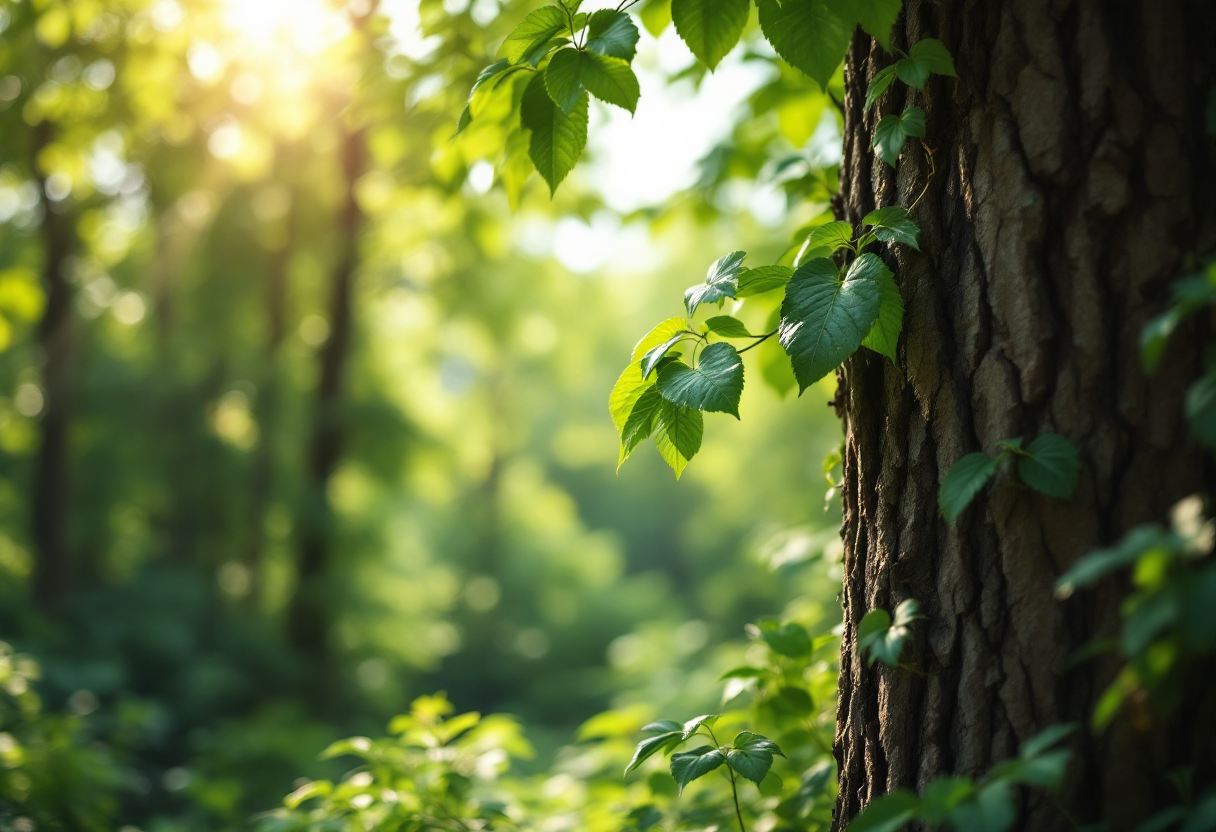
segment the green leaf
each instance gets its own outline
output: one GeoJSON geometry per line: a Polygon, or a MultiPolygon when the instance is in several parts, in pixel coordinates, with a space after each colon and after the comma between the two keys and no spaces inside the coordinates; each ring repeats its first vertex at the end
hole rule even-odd
{"type": "Polygon", "coordinates": [[[952,523],[972,501],[976,495],[996,472],[997,460],[983,453],[978,452],[967,454],[955,463],[943,479],[939,493],[939,507],[947,522],[952,523]]]}
{"type": "Polygon", "coordinates": [[[539,74],[528,83],[521,101],[521,124],[532,132],[529,155],[537,169],[548,184],[552,194],[573,168],[586,143],[588,119],[588,99],[584,94],[569,114],[564,113],[554,102],[547,91],[544,76],[539,74]]]}
{"type": "Polygon", "coordinates": [[[549,5],[529,13],[504,42],[499,52],[513,64],[520,63],[539,47],[546,45],[556,35],[567,28],[568,22],[566,14],[559,6],[549,5]]]}
{"type": "Polygon", "coordinates": [[[732,669],[726,672],[719,677],[719,681],[730,679],[740,679],[761,678],[769,675],[770,671],[763,668],[759,668],[748,666],[740,666],[732,669]]]}
{"type": "Polygon", "coordinates": [[[1005,832],[1014,822],[1015,814],[1010,785],[1004,781],[997,780],[980,788],[974,797],[958,805],[951,815],[951,821],[955,828],[969,832],[1005,832]]]}
{"type": "Polygon", "coordinates": [[[727,760],[724,754],[717,749],[707,745],[693,750],[671,755],[671,773],[677,784],[680,794],[687,784],[699,778],[721,766],[727,760]]]}
{"type": "Polygon", "coordinates": [[[974,792],[974,785],[970,779],[962,777],[939,777],[930,782],[925,788],[921,801],[920,817],[929,824],[936,826],[943,824],[957,805],[971,796],[974,792]]]}
{"type": "Polygon", "coordinates": [[[694,408],[699,411],[728,413],[739,418],[738,405],[744,384],[744,374],[742,361],[735,347],[725,342],[718,342],[710,345],[701,352],[696,367],[690,367],[682,362],[673,362],[663,367],[658,376],[657,387],[663,398],[675,404],[694,408]]]}
{"type": "Polygon", "coordinates": [[[895,66],[897,76],[910,86],[923,90],[930,74],[939,74],[957,78],[952,59],[948,51],[940,41],[930,38],[919,40],[912,46],[908,57],[897,62],[895,66]]]}
{"type": "Polygon", "coordinates": [[[891,30],[898,16],[902,6],[902,0],[852,0],[850,7],[857,22],[865,31],[877,40],[884,50],[890,51],[889,39],[891,30]]]}
{"type": "Polygon", "coordinates": [[[811,260],[796,271],[790,281],[781,307],[780,342],[790,356],[800,392],[832,371],[859,347],[877,318],[881,297],[878,275],[885,266],[874,254],[863,254],[852,263],[843,281],[837,281],[837,268],[832,261],[824,259],[811,260]]]}
{"type": "Polygon", "coordinates": [[[697,58],[712,71],[726,54],[736,45],[747,22],[749,7],[747,0],[672,0],[671,13],[677,32],[697,58]]]}
{"type": "Polygon", "coordinates": [[[870,331],[861,344],[889,358],[893,363],[897,363],[897,348],[899,336],[901,332],[904,310],[901,295],[890,270],[884,267],[878,277],[880,292],[880,303],[878,315],[870,331]]]}
{"type": "Polygon", "coordinates": [[[759,785],[764,779],[772,765],[774,755],[784,756],[777,744],[763,736],[745,731],[738,734],[732,742],[732,748],[727,751],[726,760],[729,767],[742,776],[759,785]]]}
{"type": "Polygon", "coordinates": [[[710,303],[735,297],[738,277],[743,271],[742,263],[746,255],[744,251],[735,251],[718,259],[710,266],[704,283],[695,285],[686,290],[684,298],[687,311],[690,317],[694,314],[697,307],[702,303],[710,303]]]}
{"type": "Polygon", "coordinates": [[[646,353],[641,363],[643,379],[648,379],[652,373],[675,345],[686,337],[691,337],[685,331],[677,334],[664,343],[656,346],[646,353]]]}
{"type": "Polygon", "coordinates": [[[705,324],[709,332],[727,338],[735,338],[752,337],[743,322],[731,316],[715,316],[706,320],[705,324]]]}
{"type": "Polygon", "coordinates": [[[884,116],[876,125],[873,145],[881,159],[891,167],[895,167],[896,161],[906,142],[906,138],[910,136],[921,137],[925,136],[925,123],[923,110],[916,107],[910,107],[901,114],[884,116]]]}
{"type": "Polygon", "coordinates": [[[764,35],[776,51],[786,62],[818,82],[821,88],[826,89],[828,82],[843,58],[854,28],[851,21],[840,18],[829,0],[786,0],[785,4],[777,0],[757,0],[760,26],[764,35]]]}
{"type": "Polygon", "coordinates": [[[672,469],[678,479],[690,460],[699,450],[703,434],[703,416],[699,410],[678,406],[664,399],[661,403],[655,430],[655,442],[660,454],[672,469]]]}
{"type": "Polygon", "coordinates": [[[772,650],[784,656],[792,658],[798,658],[810,654],[812,650],[812,642],[805,628],[796,622],[788,622],[782,623],[772,620],[765,620],[758,622],[761,637],[772,650]]]}
{"type": "Polygon", "coordinates": [[[900,116],[900,127],[905,136],[923,138],[926,132],[925,115],[924,111],[918,107],[907,107],[900,116]]]}
{"type": "Polygon", "coordinates": [[[671,10],[671,0],[643,0],[638,13],[646,29],[653,37],[658,38],[672,21],[671,10]]]}
{"type": "Polygon", "coordinates": [[[543,74],[546,89],[554,102],[562,109],[563,113],[569,114],[578,104],[583,97],[585,89],[583,81],[583,73],[586,62],[582,59],[583,53],[573,48],[564,48],[554,54],[543,74]]]}
{"type": "Polygon", "coordinates": [[[897,607],[894,622],[887,611],[880,609],[873,610],[865,615],[859,625],[858,636],[858,648],[863,653],[868,652],[870,666],[877,660],[890,667],[896,667],[904,645],[910,634],[909,624],[917,618],[917,602],[913,599],[908,599],[897,607]]]}
{"type": "Polygon", "coordinates": [[[659,720],[643,726],[640,730],[644,732],[661,733],[669,733],[674,731],[678,732],[682,731],[682,724],[673,720],[659,720]]]}
{"type": "Polygon", "coordinates": [[[927,66],[929,72],[950,77],[957,77],[951,54],[940,40],[932,38],[924,38],[913,44],[909,53],[911,59],[927,66]]]}
{"type": "Polygon", "coordinates": [[[1071,498],[1076,485],[1080,468],[1077,446],[1058,434],[1044,434],[1033,441],[1025,450],[1026,455],[1018,457],[1018,473],[1023,482],[1031,488],[1045,495],[1061,499],[1071,498]]]}
{"type": "Polygon", "coordinates": [[[655,386],[650,385],[638,398],[620,433],[620,447],[617,470],[621,467],[639,444],[653,433],[662,398],[655,386]]]}
{"type": "Polygon", "coordinates": [[[852,244],[854,233],[854,229],[851,223],[843,221],[836,221],[814,228],[808,236],[806,245],[809,250],[820,248],[827,249],[825,257],[842,248],[849,248],[852,244]]]}
{"type": "Polygon", "coordinates": [[[630,63],[636,54],[636,46],[640,37],[639,31],[629,15],[623,12],[607,9],[601,9],[591,14],[589,19],[585,47],[589,52],[618,58],[630,63]]]}
{"type": "Polygon", "coordinates": [[[682,737],[685,741],[695,734],[701,726],[712,726],[719,719],[720,714],[705,714],[693,718],[685,722],[682,727],[682,737]]]}
{"type": "Polygon", "coordinates": [[[620,58],[587,51],[581,52],[583,67],[582,82],[590,93],[600,100],[634,113],[640,96],[640,90],[638,81],[628,62],[620,58]]]}
{"type": "Polygon", "coordinates": [[[790,280],[793,270],[787,266],[777,265],[770,265],[741,271],[737,279],[737,285],[735,297],[740,299],[760,294],[784,287],[790,280]]]}
{"type": "Polygon", "coordinates": [[[864,108],[867,112],[873,106],[896,78],[896,65],[890,65],[876,72],[867,89],[866,98],[864,108]]]}
{"type": "Polygon", "coordinates": [[[641,361],[646,354],[654,347],[667,341],[678,333],[689,329],[689,323],[686,319],[677,316],[664,320],[653,329],[635,345],[631,354],[631,362],[636,363],[641,361]]]}
{"type": "Polygon", "coordinates": [[[668,750],[683,741],[679,731],[670,731],[641,741],[637,746],[633,756],[624,773],[628,774],[647,759],[657,753],[668,750]]]}
{"type": "Polygon", "coordinates": [[[1163,313],[1150,320],[1143,328],[1140,336],[1141,358],[1143,366],[1150,371],[1155,370],[1168,343],[1169,339],[1181,321],[1183,316],[1179,307],[1172,307],[1163,313]]]}
{"type": "Polygon", "coordinates": [[[1189,388],[1186,398],[1185,409],[1187,421],[1191,431],[1200,442],[1211,450],[1216,451],[1216,371],[1209,371],[1189,388]]]}
{"type": "Polygon", "coordinates": [[[899,206],[888,206],[871,212],[863,218],[863,223],[872,227],[876,239],[885,242],[901,242],[919,251],[918,241],[919,225],[909,217],[907,209],[899,206]]]}
{"type": "Polygon", "coordinates": [[[916,815],[920,802],[914,793],[906,789],[897,789],[873,800],[847,827],[847,832],[900,832],[916,815]]]}
{"type": "Polygon", "coordinates": [[[1050,726],[1022,744],[1020,751],[1021,759],[1029,760],[1039,756],[1077,731],[1078,725],[1071,723],[1050,726]]]}
{"type": "Polygon", "coordinates": [[[618,433],[622,430],[637,401],[645,390],[653,384],[644,379],[638,362],[632,362],[620,375],[610,394],[609,401],[609,410],[618,433]]]}
{"type": "Polygon", "coordinates": [[[544,73],[546,87],[553,100],[567,113],[577,106],[585,90],[601,100],[634,113],[640,93],[637,79],[628,63],[622,59],[571,48],[561,50],[555,53],[544,73]]]}
{"type": "Polygon", "coordinates": [[[1069,598],[1077,588],[1087,587],[1113,572],[1130,567],[1144,554],[1154,549],[1180,545],[1177,537],[1157,526],[1147,525],[1134,528],[1112,547],[1097,550],[1083,557],[1056,581],[1056,593],[1059,598],[1069,598]]]}
{"type": "Polygon", "coordinates": [[[901,127],[900,117],[896,115],[887,115],[880,119],[875,128],[873,146],[880,159],[891,167],[895,167],[897,159],[906,141],[906,136],[901,127]]]}

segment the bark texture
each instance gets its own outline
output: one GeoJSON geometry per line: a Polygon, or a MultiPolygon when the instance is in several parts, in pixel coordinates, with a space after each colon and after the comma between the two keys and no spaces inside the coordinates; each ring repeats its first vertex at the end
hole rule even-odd
{"type": "MultiPolygon", "coordinates": [[[[908,2],[893,35],[893,47],[939,37],[955,56],[959,80],[933,77],[924,95],[897,83],[870,113],[862,111],[867,81],[892,59],[859,32],[846,61],[845,144],[840,213],[855,223],[876,206],[910,205],[929,183],[913,215],[921,225],[921,254],[902,246],[885,252],[907,306],[897,365],[863,349],[842,368],[838,406],[846,426],[844,633],[836,745],[841,778],[836,821],[842,826],[873,798],[899,786],[920,789],[943,773],[982,774],[1047,725],[1073,721],[1087,726],[1093,705],[1118,667],[1114,659],[1070,665],[1069,657],[1092,637],[1117,633],[1122,588],[1109,586],[1059,602],[1052,584],[1078,558],[1143,522],[1162,522],[1175,501],[1211,483],[1182,418],[1184,391],[1199,374],[1201,339],[1195,328],[1176,336],[1158,372],[1148,376],[1139,365],[1140,328],[1165,305],[1170,283],[1185,272],[1188,254],[1212,250],[1216,237],[1216,157],[1202,117],[1216,74],[1216,4],[1178,0],[991,0],[908,2]],[[989,487],[952,526],[938,515],[936,494],[943,474],[966,452],[992,449],[999,439],[1059,432],[1081,448],[1083,468],[1076,495],[1066,503],[1013,487],[989,487]],[[915,597],[926,615],[903,657],[921,673],[866,667],[856,650],[857,623],[871,608],[889,608],[915,597]],[[909,144],[893,173],[869,147],[877,118],[912,104],[926,109],[926,148],[909,144]]],[[[1113,830],[1133,829],[1152,809],[1177,798],[1164,776],[1171,767],[1194,764],[1210,782],[1215,724],[1210,682],[1168,720],[1153,718],[1150,732],[1122,716],[1103,736],[1078,738],[1061,801],[1081,823],[1105,820],[1113,830]]],[[[1023,793],[1018,828],[1043,831],[1073,827],[1042,793],[1023,793]]]]}

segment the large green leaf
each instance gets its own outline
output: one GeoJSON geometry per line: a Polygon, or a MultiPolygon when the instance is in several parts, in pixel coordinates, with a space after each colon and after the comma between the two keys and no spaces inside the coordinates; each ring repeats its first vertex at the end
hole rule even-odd
{"type": "Polygon", "coordinates": [[[671,772],[681,794],[684,787],[689,783],[716,769],[726,761],[725,755],[720,751],[712,746],[706,745],[693,750],[671,755],[671,772]]]}
{"type": "Polygon", "coordinates": [[[610,394],[609,401],[609,408],[613,421],[618,433],[622,430],[637,401],[645,390],[653,384],[653,380],[644,379],[639,363],[635,361],[630,363],[620,375],[610,394]]]}
{"type": "Polygon", "coordinates": [[[871,80],[867,90],[864,109],[868,111],[894,81],[896,77],[896,65],[890,65],[878,71],[871,80]]]}
{"type": "Polygon", "coordinates": [[[689,329],[688,320],[678,316],[664,320],[648,333],[634,346],[631,356],[631,362],[638,363],[654,347],[667,341],[680,332],[689,329]]]}
{"type": "Polygon", "coordinates": [[[558,33],[568,28],[568,19],[565,12],[558,6],[553,5],[540,8],[528,14],[524,19],[506,39],[499,51],[513,64],[522,62],[539,47],[545,46],[558,33]]]}
{"type": "Polygon", "coordinates": [[[950,815],[954,829],[964,829],[970,832],[1004,832],[1011,827],[1016,817],[1010,783],[1002,780],[996,780],[981,787],[974,796],[958,805],[950,815]]]}
{"type": "Polygon", "coordinates": [[[656,420],[662,401],[662,397],[656,387],[652,385],[644,390],[637,400],[620,432],[620,450],[618,460],[618,471],[636,447],[653,433],[656,420]]]}
{"type": "Polygon", "coordinates": [[[643,378],[648,379],[652,373],[669,353],[672,348],[683,339],[689,336],[685,331],[677,334],[665,342],[654,347],[646,353],[641,363],[642,374],[643,378]]]}
{"type": "Polygon", "coordinates": [[[890,270],[884,267],[878,277],[880,289],[880,303],[878,315],[870,331],[863,341],[863,345],[889,358],[893,363],[897,363],[897,346],[902,327],[904,310],[901,295],[890,270]]]}
{"type": "Polygon", "coordinates": [[[675,746],[684,741],[679,730],[664,733],[641,741],[637,746],[633,756],[624,773],[628,774],[651,756],[675,746]]]}
{"type": "Polygon", "coordinates": [[[588,118],[588,99],[584,93],[569,114],[563,112],[547,92],[544,77],[539,74],[528,83],[521,101],[521,124],[531,131],[529,155],[541,175],[549,185],[552,194],[573,168],[586,145],[588,118]]]}
{"type": "Polygon", "coordinates": [[[739,276],[744,270],[742,265],[746,252],[735,251],[718,259],[710,266],[704,283],[695,285],[685,291],[684,301],[690,317],[701,303],[711,303],[736,296],[737,282],[739,276]]]}
{"type": "Polygon", "coordinates": [[[765,737],[751,732],[744,731],[739,733],[732,742],[732,748],[727,751],[726,760],[729,767],[739,774],[758,785],[763,781],[772,765],[774,755],[784,756],[777,744],[765,737]]]}
{"type": "Polygon", "coordinates": [[[909,136],[921,137],[925,135],[924,111],[916,107],[910,107],[899,115],[892,114],[883,117],[876,126],[873,145],[880,158],[891,167],[895,167],[897,159],[909,136]]]}
{"type": "Polygon", "coordinates": [[[1080,469],[1078,450],[1070,441],[1057,434],[1044,434],[1035,439],[1025,450],[1025,456],[1018,457],[1018,473],[1023,482],[1033,489],[1048,496],[1064,499],[1071,497],[1076,485],[1080,469]]]}
{"type": "Polygon", "coordinates": [[[923,90],[930,74],[937,74],[956,77],[953,61],[947,49],[938,39],[926,38],[918,41],[911,47],[908,57],[899,61],[895,65],[896,73],[901,80],[913,87],[923,90]]]}
{"type": "Polygon", "coordinates": [[[859,347],[875,321],[880,307],[881,291],[878,276],[885,267],[876,255],[865,254],[853,261],[843,281],[837,280],[837,268],[832,261],[824,259],[811,260],[796,271],[790,281],[781,307],[780,342],[790,356],[800,392],[832,371],[859,347]]]}
{"type": "Polygon", "coordinates": [[[697,58],[712,71],[720,61],[737,43],[746,24],[749,10],[748,0],[672,0],[671,13],[677,32],[697,58]]]}
{"type": "Polygon", "coordinates": [[[560,50],[554,55],[544,73],[546,87],[553,100],[567,113],[577,106],[583,95],[584,90],[604,101],[632,112],[636,109],[639,93],[638,81],[628,63],[620,58],[570,48],[560,50]]]}
{"type": "Polygon", "coordinates": [[[554,102],[562,109],[563,113],[569,114],[578,104],[583,97],[585,90],[583,79],[585,62],[582,58],[583,53],[573,48],[565,48],[555,52],[543,74],[546,89],[554,102]]]}
{"type": "Polygon", "coordinates": [[[588,22],[586,48],[590,52],[622,59],[628,62],[632,60],[636,52],[636,45],[640,36],[636,26],[628,14],[610,9],[601,9],[591,14],[588,22]]]}
{"type": "Polygon", "coordinates": [[[761,637],[772,650],[784,656],[797,658],[811,654],[813,647],[813,643],[805,627],[796,622],[786,622],[782,623],[774,620],[764,620],[757,623],[761,637]]]}
{"type": "Polygon", "coordinates": [[[738,405],[744,384],[744,374],[742,361],[735,347],[725,342],[717,342],[706,347],[699,356],[696,368],[677,361],[668,364],[659,372],[657,386],[663,398],[675,404],[708,412],[724,412],[739,417],[738,405]]]}
{"type": "Polygon", "coordinates": [[[843,58],[854,28],[853,22],[842,18],[830,0],[785,0],[784,4],[777,0],[757,0],[760,25],[763,33],[775,50],[784,60],[816,81],[824,89],[843,58]]]}
{"type": "Polygon", "coordinates": [[[891,30],[898,16],[902,6],[902,0],[852,0],[849,7],[858,24],[869,34],[877,40],[884,50],[890,51],[889,39],[891,30]]]}
{"type": "Polygon", "coordinates": [[[777,265],[769,265],[745,270],[739,274],[737,280],[736,297],[741,299],[784,287],[790,280],[793,270],[787,266],[777,265]]]}
{"type": "Polygon", "coordinates": [[[752,337],[745,324],[731,316],[715,316],[706,320],[705,325],[708,332],[727,338],[739,338],[752,337]]]}
{"type": "Polygon", "coordinates": [[[588,51],[581,52],[583,66],[582,81],[588,91],[601,101],[623,108],[631,113],[635,112],[640,93],[639,83],[628,62],[620,58],[588,51]]]}
{"type": "Polygon", "coordinates": [[[909,217],[907,209],[899,206],[888,206],[871,212],[863,218],[863,223],[872,227],[872,232],[878,240],[886,242],[901,242],[919,251],[918,241],[919,225],[909,217]]]}
{"type": "Polygon", "coordinates": [[[661,456],[674,471],[678,479],[690,460],[699,450],[703,434],[703,416],[699,410],[680,406],[663,399],[659,410],[654,433],[655,442],[661,456]]]}
{"type": "Polygon", "coordinates": [[[996,472],[997,459],[983,453],[978,452],[967,454],[955,463],[943,479],[939,493],[939,507],[947,522],[953,522],[971,502],[976,495],[996,472]]]}
{"type": "Polygon", "coordinates": [[[853,241],[854,229],[851,223],[843,221],[835,221],[817,227],[812,230],[807,239],[806,244],[808,250],[824,248],[830,254],[842,248],[850,247],[853,241]]]}

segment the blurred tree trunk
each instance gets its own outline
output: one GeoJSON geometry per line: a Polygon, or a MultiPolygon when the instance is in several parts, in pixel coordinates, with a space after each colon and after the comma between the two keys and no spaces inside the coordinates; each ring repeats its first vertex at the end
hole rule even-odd
{"type": "MultiPolygon", "coordinates": [[[[921,253],[905,248],[886,251],[907,306],[898,366],[864,349],[842,368],[837,404],[846,428],[844,617],[836,746],[841,778],[836,821],[842,826],[873,798],[897,786],[918,789],[942,773],[978,774],[1016,753],[1020,743],[1054,722],[1088,723],[1095,701],[1114,676],[1115,659],[1070,664],[1070,656],[1088,640],[1117,632],[1120,593],[1110,588],[1060,603],[1052,584],[1076,559],[1140,523],[1162,521],[1176,500],[1210,484],[1181,416],[1185,389],[1200,371],[1200,338],[1178,336],[1157,374],[1145,375],[1137,353],[1140,328],[1165,305],[1169,284],[1187,270],[1187,255],[1216,243],[1216,180],[1212,137],[1204,135],[1204,104],[1216,78],[1216,6],[1187,0],[954,2],[908,1],[892,44],[906,49],[919,38],[939,37],[955,55],[959,80],[934,77],[925,96],[897,84],[885,100],[888,113],[916,103],[928,114],[927,149],[909,144],[896,173],[876,159],[869,144],[882,106],[863,112],[867,81],[892,59],[859,34],[847,58],[841,214],[854,223],[878,205],[910,205],[929,183],[914,216],[922,226],[921,253]],[[1084,470],[1070,503],[1016,488],[989,488],[952,527],[939,516],[936,494],[943,474],[966,452],[992,449],[999,439],[1059,432],[1080,447],[1084,470]],[[856,652],[857,625],[867,611],[918,598],[926,614],[903,658],[918,672],[868,668],[856,652]]],[[[1175,766],[1196,765],[1210,776],[1216,725],[1210,679],[1168,721],[1151,716],[1151,732],[1123,716],[1102,736],[1078,740],[1062,799],[1082,824],[1105,818],[1114,830],[1132,829],[1155,807],[1177,798],[1164,776],[1175,766]]],[[[1025,794],[1020,829],[1072,828],[1042,791],[1025,794]]]]}
{"type": "Polygon", "coordinates": [[[38,328],[38,341],[41,351],[44,404],[39,424],[41,436],[35,471],[31,506],[32,534],[37,553],[34,569],[34,596],[37,604],[45,613],[54,614],[61,610],[66,596],[73,586],[73,565],[68,536],[69,458],[72,371],[75,333],[72,311],[73,289],[66,273],[74,244],[74,227],[71,218],[53,205],[47,197],[46,178],[39,167],[38,155],[53,142],[54,126],[44,119],[33,128],[34,172],[43,200],[43,214],[40,227],[43,244],[43,282],[46,295],[45,309],[38,328]]]}
{"type": "MultiPolygon", "coordinates": [[[[285,236],[280,247],[270,252],[266,268],[265,304],[266,338],[262,375],[258,388],[256,414],[260,437],[253,464],[249,511],[249,524],[244,563],[248,571],[250,582],[247,598],[250,607],[256,610],[260,605],[263,557],[266,544],[266,519],[274,496],[275,474],[275,447],[281,395],[280,366],[280,351],[286,332],[286,309],[289,265],[296,245],[297,192],[292,188],[289,192],[290,203],[285,218],[285,236]]],[[[281,145],[279,153],[284,176],[291,176],[290,165],[297,160],[287,147],[281,145]]]]}
{"type": "Polygon", "coordinates": [[[289,639],[304,654],[322,662],[326,659],[332,614],[329,600],[334,591],[328,580],[332,545],[332,510],[327,493],[330,481],[341,459],[346,439],[341,400],[351,347],[353,324],[353,285],[359,258],[359,238],[365,219],[356,199],[356,186],[367,166],[366,136],[363,127],[349,127],[342,133],[340,153],[345,185],[344,202],[337,224],[340,252],[331,278],[329,308],[329,337],[318,351],[319,379],[314,398],[312,433],[308,443],[305,513],[300,517],[297,586],[289,612],[289,639]]]}

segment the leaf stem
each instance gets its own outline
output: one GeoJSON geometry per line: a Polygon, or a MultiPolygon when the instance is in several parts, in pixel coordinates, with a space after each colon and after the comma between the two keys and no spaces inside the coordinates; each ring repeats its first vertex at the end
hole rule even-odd
{"type": "MultiPolygon", "coordinates": [[[[735,774],[728,762],[727,769],[731,783],[733,800],[737,818],[741,832],[746,832],[738,796],[738,792],[735,774]]],[[[712,741],[716,747],[720,748],[721,746],[710,726],[703,724],[703,727],[707,730],[712,741]]]]}
{"type": "Polygon", "coordinates": [[[758,338],[753,343],[737,351],[740,355],[741,354],[758,346],[766,340],[777,334],[779,330],[774,330],[762,336],[748,336],[758,338]]]}
{"type": "Polygon", "coordinates": [[[914,210],[925,195],[932,180],[936,172],[934,152],[922,139],[921,144],[929,160],[930,168],[924,187],[912,204],[907,210],[909,214],[914,210]]]}

